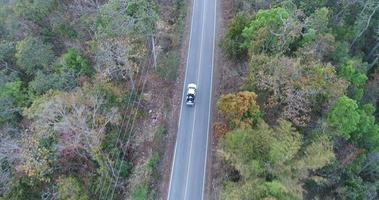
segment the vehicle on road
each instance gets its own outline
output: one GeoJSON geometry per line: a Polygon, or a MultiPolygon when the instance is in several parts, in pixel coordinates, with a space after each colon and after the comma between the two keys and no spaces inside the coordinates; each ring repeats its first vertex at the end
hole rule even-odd
{"type": "Polygon", "coordinates": [[[186,101],[186,105],[193,106],[195,103],[195,98],[197,86],[195,85],[197,84],[191,83],[189,84],[188,85],[187,90],[186,101]]]}

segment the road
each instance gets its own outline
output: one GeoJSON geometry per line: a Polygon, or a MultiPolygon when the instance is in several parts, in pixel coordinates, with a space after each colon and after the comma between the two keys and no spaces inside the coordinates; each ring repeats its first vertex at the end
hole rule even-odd
{"type": "Polygon", "coordinates": [[[206,172],[208,141],[208,137],[210,127],[211,109],[212,81],[214,62],[216,11],[217,0],[193,0],[192,8],[191,27],[185,77],[178,129],[172,166],[169,186],[168,197],[169,200],[200,200],[204,199],[204,192],[206,172]],[[187,89],[187,85],[192,82],[196,84],[198,88],[195,101],[195,105],[192,107],[185,105],[185,94],[187,89]]]}

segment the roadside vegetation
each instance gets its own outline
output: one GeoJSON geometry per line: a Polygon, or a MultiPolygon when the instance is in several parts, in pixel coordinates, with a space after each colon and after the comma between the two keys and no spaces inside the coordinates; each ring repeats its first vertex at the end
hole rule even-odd
{"type": "Polygon", "coordinates": [[[354,1],[300,1],[296,0],[276,1],[263,1],[233,0],[233,18],[229,21],[227,30],[220,42],[224,54],[240,72],[235,78],[241,80],[241,86],[232,88],[232,93],[221,95],[217,103],[217,109],[222,117],[214,126],[217,148],[216,156],[224,171],[218,186],[221,190],[220,199],[284,199],[379,199],[379,125],[378,121],[379,77],[378,61],[379,49],[378,29],[379,25],[379,2],[374,0],[354,1]]]}
{"type": "Polygon", "coordinates": [[[184,1],[110,0],[0,0],[0,199],[76,199],[80,200],[93,199],[155,199],[159,181],[158,168],[167,119],[165,113],[169,111],[167,103],[171,93],[169,85],[175,81],[179,61],[178,52],[181,46],[181,32],[186,12],[184,1]],[[154,99],[162,99],[159,103],[154,99]]]}

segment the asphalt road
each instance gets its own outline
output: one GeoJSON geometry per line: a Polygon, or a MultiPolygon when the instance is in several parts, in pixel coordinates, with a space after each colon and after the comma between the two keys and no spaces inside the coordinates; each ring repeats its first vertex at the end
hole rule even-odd
{"type": "Polygon", "coordinates": [[[175,149],[171,172],[168,195],[168,200],[200,200],[204,199],[204,193],[208,143],[208,136],[210,127],[211,109],[212,83],[212,78],[214,62],[215,34],[216,12],[216,0],[193,0],[192,11],[191,28],[187,61],[183,93],[175,149]],[[197,92],[194,106],[192,107],[185,105],[185,95],[188,83],[193,83],[197,84],[197,92]]]}

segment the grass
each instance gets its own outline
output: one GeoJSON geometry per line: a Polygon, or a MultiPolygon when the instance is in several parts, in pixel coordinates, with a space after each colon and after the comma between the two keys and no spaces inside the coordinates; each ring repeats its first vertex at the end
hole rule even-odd
{"type": "Polygon", "coordinates": [[[137,186],[132,193],[132,200],[147,200],[149,196],[150,190],[149,186],[148,186],[145,184],[141,184],[137,186]]]}

